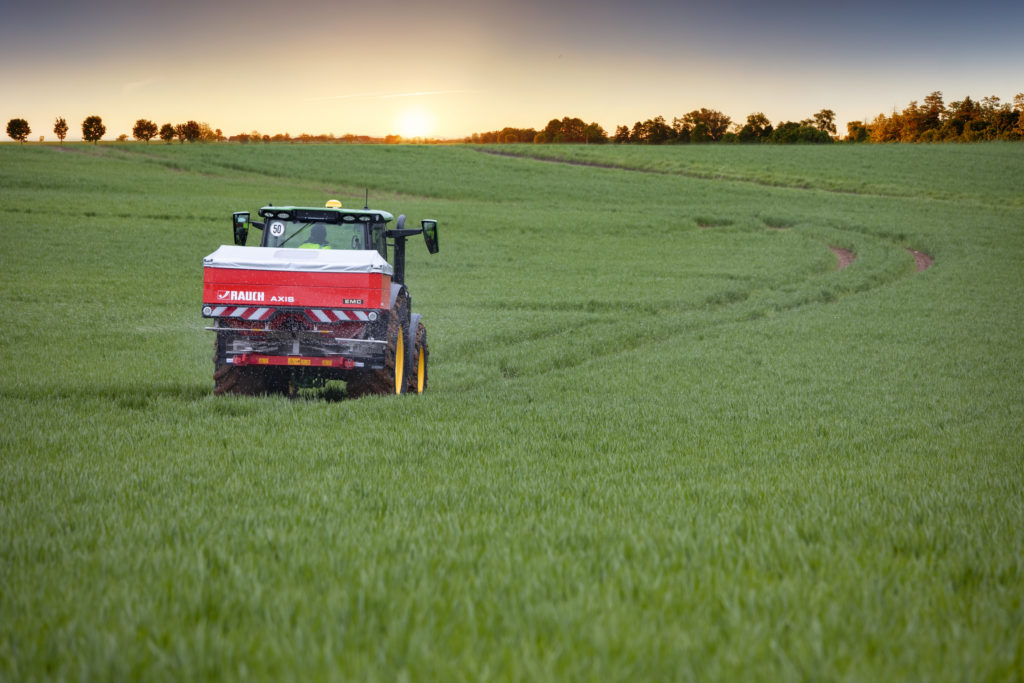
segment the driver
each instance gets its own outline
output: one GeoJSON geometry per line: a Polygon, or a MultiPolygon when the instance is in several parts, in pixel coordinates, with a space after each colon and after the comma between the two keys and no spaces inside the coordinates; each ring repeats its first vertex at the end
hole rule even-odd
{"type": "Polygon", "coordinates": [[[309,241],[300,245],[299,248],[306,249],[331,249],[331,246],[327,243],[326,234],[326,226],[322,223],[315,223],[310,230],[309,241]]]}

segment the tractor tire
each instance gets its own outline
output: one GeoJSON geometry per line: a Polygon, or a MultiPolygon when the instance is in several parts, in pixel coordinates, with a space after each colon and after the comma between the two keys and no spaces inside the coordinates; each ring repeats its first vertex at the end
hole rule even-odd
{"type": "Polygon", "coordinates": [[[214,344],[214,395],[228,394],[245,395],[280,394],[291,395],[292,391],[290,370],[282,368],[260,367],[236,367],[228,363],[221,362],[225,356],[223,347],[224,341],[219,335],[214,344]]]}
{"type": "Polygon", "coordinates": [[[417,322],[414,339],[414,346],[412,351],[410,367],[407,373],[408,377],[407,388],[407,393],[421,394],[427,389],[429,350],[426,329],[422,322],[417,322]]]}
{"type": "Polygon", "coordinates": [[[265,378],[256,368],[238,367],[228,364],[224,364],[216,368],[214,374],[214,395],[232,394],[245,395],[255,395],[267,393],[265,378]]]}
{"type": "Polygon", "coordinates": [[[224,364],[217,367],[214,374],[214,395],[232,394],[249,396],[269,394],[292,395],[292,388],[287,371],[276,368],[254,367],[236,367],[229,364],[224,364]]]}
{"type": "Polygon", "coordinates": [[[389,316],[386,338],[387,342],[384,367],[380,369],[361,372],[352,375],[345,386],[349,397],[355,398],[371,394],[386,395],[405,393],[408,383],[407,350],[408,338],[408,298],[399,298],[389,316]]]}

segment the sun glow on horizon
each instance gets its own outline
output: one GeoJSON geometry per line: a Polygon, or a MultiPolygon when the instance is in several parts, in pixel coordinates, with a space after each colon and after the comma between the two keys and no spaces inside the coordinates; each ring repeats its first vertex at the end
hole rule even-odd
{"type": "Polygon", "coordinates": [[[397,118],[397,133],[406,139],[431,137],[434,133],[435,127],[434,115],[420,108],[413,108],[402,111],[397,118]]]}

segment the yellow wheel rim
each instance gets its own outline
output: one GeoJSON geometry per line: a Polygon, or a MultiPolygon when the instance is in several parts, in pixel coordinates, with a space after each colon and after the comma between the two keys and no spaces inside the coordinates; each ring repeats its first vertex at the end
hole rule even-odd
{"type": "Polygon", "coordinates": [[[403,331],[399,328],[395,354],[395,393],[399,395],[402,391],[402,385],[404,374],[404,338],[403,331]]]}
{"type": "Polygon", "coordinates": [[[417,368],[417,393],[423,393],[426,376],[425,367],[425,354],[422,347],[418,349],[417,368]]]}

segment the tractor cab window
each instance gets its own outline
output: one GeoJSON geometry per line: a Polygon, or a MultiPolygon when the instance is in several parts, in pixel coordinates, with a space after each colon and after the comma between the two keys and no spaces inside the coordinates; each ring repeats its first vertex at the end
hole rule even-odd
{"type": "Polygon", "coordinates": [[[276,219],[268,221],[265,230],[265,246],[270,247],[338,249],[353,250],[362,250],[376,248],[367,244],[366,231],[363,224],[354,222],[338,224],[330,223],[293,221],[276,219]]]}
{"type": "Polygon", "coordinates": [[[371,225],[371,246],[367,248],[376,249],[385,261],[387,258],[387,253],[385,231],[386,227],[385,223],[375,223],[371,225]]]}

